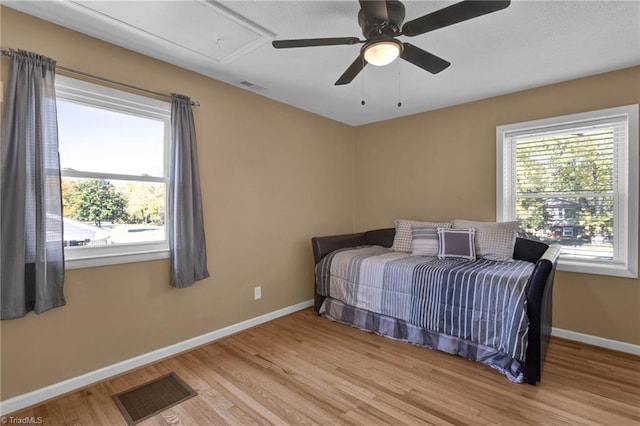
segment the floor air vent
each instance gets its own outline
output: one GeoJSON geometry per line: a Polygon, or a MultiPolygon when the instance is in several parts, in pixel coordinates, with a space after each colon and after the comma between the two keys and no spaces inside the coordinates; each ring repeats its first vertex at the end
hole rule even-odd
{"type": "Polygon", "coordinates": [[[112,396],[114,401],[129,425],[134,425],[190,398],[198,394],[186,384],[174,373],[170,373],[166,375],[112,396]]]}

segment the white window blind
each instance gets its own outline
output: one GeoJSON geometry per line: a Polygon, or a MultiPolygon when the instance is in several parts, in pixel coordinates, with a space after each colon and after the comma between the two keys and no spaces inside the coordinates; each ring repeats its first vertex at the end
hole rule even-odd
{"type": "Polygon", "coordinates": [[[498,214],[502,220],[519,220],[520,236],[561,245],[561,269],[583,272],[628,276],[637,276],[637,131],[638,109],[636,105],[538,121],[498,127],[498,165],[502,164],[498,177],[498,214]]]}

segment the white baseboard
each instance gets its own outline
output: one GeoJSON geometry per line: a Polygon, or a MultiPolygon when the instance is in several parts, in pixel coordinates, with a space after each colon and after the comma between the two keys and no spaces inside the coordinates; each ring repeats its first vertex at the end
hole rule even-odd
{"type": "Polygon", "coordinates": [[[570,340],[577,341],[591,345],[627,353],[640,356],[640,345],[636,345],[624,342],[603,338],[596,336],[584,334],[568,330],[561,329],[553,327],[551,335],[570,340]]]}
{"type": "Polygon", "coordinates": [[[280,309],[203,335],[138,356],[49,386],[21,395],[0,402],[0,416],[34,405],[69,392],[143,366],[214,341],[227,336],[303,309],[313,306],[313,300],[309,300],[280,309]]]}

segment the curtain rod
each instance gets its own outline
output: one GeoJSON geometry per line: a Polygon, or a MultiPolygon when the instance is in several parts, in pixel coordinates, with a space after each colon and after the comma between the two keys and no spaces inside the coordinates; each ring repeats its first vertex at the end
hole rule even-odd
{"type": "MultiPolygon", "coordinates": [[[[137,91],[154,95],[160,97],[171,99],[173,97],[169,94],[154,91],[136,86],[116,81],[102,77],[87,73],[62,66],[56,64],[56,68],[63,71],[67,73],[78,75],[95,80],[119,86],[124,87],[137,91]]],[[[13,54],[12,50],[1,49],[0,52],[2,56],[12,56],[13,54]]],[[[191,106],[200,106],[200,102],[191,100],[191,106]]]]}

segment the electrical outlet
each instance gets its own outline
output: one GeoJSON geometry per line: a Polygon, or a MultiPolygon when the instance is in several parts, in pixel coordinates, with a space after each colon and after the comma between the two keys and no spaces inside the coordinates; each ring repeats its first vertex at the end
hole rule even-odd
{"type": "Polygon", "coordinates": [[[257,300],[261,298],[261,286],[258,286],[254,288],[254,300],[257,300]]]}

